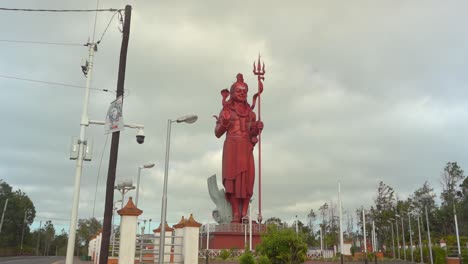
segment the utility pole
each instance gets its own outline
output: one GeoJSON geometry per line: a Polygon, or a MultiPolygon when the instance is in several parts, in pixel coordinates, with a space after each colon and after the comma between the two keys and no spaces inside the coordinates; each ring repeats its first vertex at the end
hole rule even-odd
{"type": "Polygon", "coordinates": [[[1,234],[4,218],[5,212],[8,204],[8,200],[10,199],[6,199],[6,200],[3,211],[0,224],[0,232],[1,234]]]}
{"type": "MultiPolygon", "coordinates": [[[[103,229],[100,253],[99,264],[107,264],[108,260],[110,240],[112,215],[113,211],[114,190],[118,155],[118,149],[120,136],[120,132],[118,131],[112,133],[112,137],[109,162],[107,182],[106,187],[105,206],[103,224],[103,229]]],[[[132,9],[130,5],[126,5],[124,15],[123,36],[121,46],[117,86],[117,92],[116,97],[122,96],[124,93],[124,87],[126,64],[129,39],[130,32],[131,10],[132,9]]]]}
{"type": "Polygon", "coordinates": [[[25,210],[24,218],[23,223],[23,225],[21,238],[20,255],[21,253],[22,255],[23,247],[24,231],[26,223],[27,210],[25,210]]]}
{"type": "Polygon", "coordinates": [[[36,256],[39,256],[39,252],[40,238],[41,231],[42,221],[40,221],[40,225],[38,231],[38,235],[36,249],[36,256]]]}
{"type": "Polygon", "coordinates": [[[75,244],[76,230],[78,214],[80,190],[80,184],[81,180],[84,157],[85,147],[87,143],[86,138],[86,129],[89,124],[88,113],[88,108],[90,88],[92,76],[93,61],[94,57],[94,53],[97,49],[96,43],[86,43],[89,48],[89,62],[86,74],[87,79],[86,84],[85,94],[82,113],[80,124],[80,133],[78,141],[78,155],[76,165],[74,184],[73,198],[71,214],[71,218],[69,230],[69,236],[67,244],[66,264],[73,264],[73,259],[75,244]]]}

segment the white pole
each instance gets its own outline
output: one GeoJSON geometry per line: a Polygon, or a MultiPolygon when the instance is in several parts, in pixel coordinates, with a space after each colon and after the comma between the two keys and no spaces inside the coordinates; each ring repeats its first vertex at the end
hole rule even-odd
{"type": "Polygon", "coordinates": [[[89,49],[89,60],[85,93],[83,108],[80,125],[80,134],[78,144],[78,156],[76,164],[76,168],[74,186],[73,198],[70,222],[68,243],[67,244],[66,264],[73,264],[73,258],[75,245],[78,210],[79,205],[80,185],[82,172],[84,151],[84,147],[86,143],[86,128],[89,124],[88,115],[88,108],[89,94],[92,75],[94,53],[96,45],[95,43],[88,43],[89,49]]]}
{"type": "Polygon", "coordinates": [[[6,199],[6,200],[3,211],[0,223],[0,232],[1,234],[4,218],[5,213],[8,203],[9,199],[6,199]]]}
{"type": "Polygon", "coordinates": [[[435,264],[433,262],[432,250],[432,246],[430,234],[429,222],[428,218],[427,207],[425,204],[425,209],[427,225],[428,238],[428,242],[430,257],[431,264],[435,264]]]}
{"type": "Polygon", "coordinates": [[[167,127],[166,147],[165,160],[165,167],[163,187],[162,205],[161,210],[161,228],[159,248],[159,264],[163,264],[164,262],[165,237],[166,211],[167,213],[167,196],[168,174],[169,157],[170,149],[170,141],[171,127],[172,121],[168,118],[167,127]]]}
{"type": "Polygon", "coordinates": [[[460,242],[458,226],[457,217],[456,213],[455,204],[453,206],[454,217],[456,232],[457,243],[458,249],[458,257],[461,258],[461,251],[460,242]]]}
{"type": "Polygon", "coordinates": [[[406,251],[405,236],[404,229],[403,216],[399,217],[401,218],[402,232],[403,249],[404,257],[405,262],[406,260],[406,251]]]}
{"type": "Polygon", "coordinates": [[[252,251],[252,216],[251,218],[252,214],[252,210],[251,205],[252,200],[250,200],[249,207],[249,250],[252,251]]]}
{"type": "Polygon", "coordinates": [[[322,228],[324,227],[320,227],[320,241],[321,251],[323,255],[323,241],[322,228]]]}
{"type": "Polygon", "coordinates": [[[298,216],[296,214],[296,221],[295,225],[296,235],[298,235],[298,218],[297,220],[298,216]]]}
{"type": "Polygon", "coordinates": [[[367,247],[366,232],[366,228],[365,211],[363,207],[362,212],[363,225],[363,229],[364,245],[364,252],[367,253],[367,247]]]}
{"type": "Polygon", "coordinates": [[[342,220],[342,204],[341,189],[341,185],[339,180],[338,182],[338,192],[339,210],[339,217],[340,221],[339,223],[340,241],[340,250],[342,256],[344,253],[344,244],[343,237],[342,220]]]}
{"type": "Polygon", "coordinates": [[[138,166],[137,182],[136,189],[135,206],[138,207],[139,190],[140,180],[141,168],[142,170],[141,165],[139,168],[138,166]]]}
{"type": "Polygon", "coordinates": [[[399,220],[395,219],[396,232],[397,238],[397,245],[398,259],[401,259],[400,248],[399,233],[398,225],[398,221],[399,220]]]}
{"type": "Polygon", "coordinates": [[[376,252],[376,243],[375,228],[375,223],[373,219],[372,224],[372,244],[373,252],[376,252]]]}
{"type": "Polygon", "coordinates": [[[411,258],[411,262],[415,261],[414,260],[413,247],[412,235],[411,220],[411,218],[409,212],[408,214],[409,229],[410,241],[410,248],[411,258]]]}
{"type": "Polygon", "coordinates": [[[420,256],[420,263],[423,263],[423,254],[422,245],[421,236],[420,219],[419,220],[420,216],[420,215],[417,216],[418,228],[419,240],[420,256]]]}
{"type": "Polygon", "coordinates": [[[210,230],[210,225],[208,221],[207,228],[207,244],[206,242],[207,247],[206,245],[207,250],[209,250],[209,244],[210,230]]]}

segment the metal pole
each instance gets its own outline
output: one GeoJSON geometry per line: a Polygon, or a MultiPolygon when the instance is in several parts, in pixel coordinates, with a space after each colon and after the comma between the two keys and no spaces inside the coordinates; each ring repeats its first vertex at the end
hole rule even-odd
{"type": "Polygon", "coordinates": [[[82,172],[84,152],[84,148],[86,144],[86,128],[89,124],[88,115],[88,109],[90,88],[92,76],[93,65],[94,55],[96,44],[94,43],[88,43],[89,51],[89,62],[88,67],[86,84],[83,108],[80,125],[80,133],[78,143],[78,156],[76,164],[73,197],[71,214],[71,218],[69,230],[69,234],[67,246],[66,260],[65,264],[73,264],[73,259],[76,237],[76,231],[78,214],[80,187],[81,178],[82,172]]]}
{"type": "Polygon", "coordinates": [[[396,219],[395,220],[396,231],[397,237],[397,247],[398,259],[401,259],[400,248],[399,234],[398,223],[396,219]]]}
{"type": "Polygon", "coordinates": [[[403,220],[403,216],[400,217],[401,221],[402,229],[402,233],[403,249],[404,259],[406,262],[406,251],[405,238],[404,227],[403,220]]]}
{"type": "Polygon", "coordinates": [[[392,233],[392,248],[393,256],[394,260],[396,258],[395,253],[395,245],[394,234],[393,223],[391,222],[390,221],[392,233]]]}
{"type": "Polygon", "coordinates": [[[342,210],[342,204],[341,189],[341,185],[339,180],[338,182],[338,193],[339,211],[339,217],[340,221],[339,223],[340,241],[341,260],[342,263],[343,261],[344,247],[343,231],[342,226],[342,217],[343,219],[342,210]]]}
{"type": "Polygon", "coordinates": [[[164,260],[165,235],[165,231],[167,203],[167,191],[168,171],[169,157],[170,147],[170,143],[171,125],[172,121],[168,118],[167,127],[166,147],[165,162],[165,171],[164,175],[163,194],[162,198],[161,221],[161,228],[159,248],[159,264],[163,264],[164,260]]]}
{"type": "Polygon", "coordinates": [[[208,221],[207,226],[207,237],[206,248],[208,252],[209,249],[209,245],[210,229],[210,225],[208,221]]]}
{"type": "Polygon", "coordinates": [[[20,254],[22,254],[23,247],[24,231],[26,222],[27,210],[25,210],[24,218],[23,222],[23,226],[22,231],[21,239],[20,254]]]}
{"type": "Polygon", "coordinates": [[[455,204],[453,205],[454,219],[456,231],[457,244],[458,250],[458,256],[460,260],[460,264],[461,262],[461,251],[460,242],[459,233],[457,217],[456,213],[455,204]]]}
{"type": "Polygon", "coordinates": [[[409,228],[410,242],[410,248],[411,258],[411,262],[414,262],[413,245],[412,237],[411,220],[409,212],[408,215],[409,228]]]}
{"type": "Polygon", "coordinates": [[[323,255],[323,231],[322,233],[323,223],[322,226],[320,229],[320,239],[321,251],[323,255]]]}
{"type": "Polygon", "coordinates": [[[143,241],[145,229],[145,224],[143,224],[141,228],[140,246],[139,259],[139,263],[142,263],[143,261],[143,247],[144,239],[143,241]]]}
{"type": "Polygon", "coordinates": [[[0,223],[0,232],[1,234],[4,219],[5,213],[8,203],[8,200],[10,199],[6,199],[6,200],[3,211],[0,223]]]}
{"type": "Polygon", "coordinates": [[[297,217],[299,216],[296,215],[295,227],[296,235],[297,237],[298,233],[298,221],[297,217]]]}
{"type": "Polygon", "coordinates": [[[376,244],[375,237],[376,239],[375,234],[375,223],[373,219],[372,224],[372,248],[373,250],[371,251],[376,252],[376,244]]]}
{"type": "Polygon", "coordinates": [[[42,223],[42,221],[40,221],[40,225],[38,231],[38,236],[36,246],[36,256],[39,256],[39,252],[40,238],[42,223]]]}
{"type": "Polygon", "coordinates": [[[135,206],[138,207],[139,190],[140,180],[141,168],[142,170],[141,165],[139,168],[138,166],[137,182],[136,191],[135,206]]]}
{"type": "Polygon", "coordinates": [[[252,251],[252,216],[251,218],[252,214],[251,214],[252,212],[252,207],[251,209],[252,200],[250,200],[249,207],[249,250],[252,251]]]}
{"type": "Polygon", "coordinates": [[[432,248],[430,233],[429,222],[427,210],[427,206],[425,205],[426,220],[427,224],[428,239],[428,243],[430,256],[430,263],[433,264],[432,248]]]}
{"type": "MultiPolygon", "coordinates": [[[[367,244],[366,232],[366,228],[365,211],[363,207],[362,211],[363,227],[364,246],[364,252],[367,253],[367,244]]],[[[366,255],[366,260],[367,258],[367,254],[366,255]]]]}
{"type": "Polygon", "coordinates": [[[422,245],[421,236],[420,219],[419,220],[420,216],[420,215],[417,216],[418,228],[419,240],[420,256],[420,263],[423,263],[423,254],[422,245]]]}

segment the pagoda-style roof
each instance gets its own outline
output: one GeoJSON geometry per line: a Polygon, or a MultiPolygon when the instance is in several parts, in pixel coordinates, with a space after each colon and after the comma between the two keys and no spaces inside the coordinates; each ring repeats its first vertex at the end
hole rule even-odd
{"type": "Polygon", "coordinates": [[[186,220],[185,227],[196,227],[198,228],[202,226],[202,224],[197,222],[193,217],[193,214],[190,214],[190,216],[188,220],[187,221],[186,220]]]}
{"type": "Polygon", "coordinates": [[[142,210],[138,209],[135,205],[132,200],[132,197],[129,197],[129,199],[126,205],[121,209],[117,211],[118,214],[122,216],[138,216],[142,214],[143,212],[142,210]]]}
{"type": "Polygon", "coordinates": [[[183,215],[181,219],[176,225],[173,225],[173,228],[180,229],[180,228],[184,228],[186,223],[186,221],[183,215]]]}
{"type": "MultiPolygon", "coordinates": [[[[174,229],[168,226],[167,221],[165,224],[165,232],[169,232],[170,230],[170,232],[174,231],[174,229]]],[[[161,223],[158,228],[153,230],[154,233],[160,233],[161,231],[161,223]]]]}

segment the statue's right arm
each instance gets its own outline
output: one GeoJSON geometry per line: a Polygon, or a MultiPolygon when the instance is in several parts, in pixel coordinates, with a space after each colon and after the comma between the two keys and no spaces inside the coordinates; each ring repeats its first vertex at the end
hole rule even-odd
{"type": "Polygon", "coordinates": [[[215,131],[215,135],[218,139],[219,138],[227,131],[227,127],[228,126],[222,125],[226,123],[223,116],[223,111],[222,109],[216,122],[215,131]]]}

